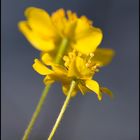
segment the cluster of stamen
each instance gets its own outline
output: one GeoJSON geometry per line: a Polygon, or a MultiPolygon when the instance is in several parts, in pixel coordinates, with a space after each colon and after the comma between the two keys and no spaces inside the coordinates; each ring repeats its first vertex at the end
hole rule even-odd
{"type": "Polygon", "coordinates": [[[67,57],[66,54],[63,58],[64,62],[64,66],[67,68],[69,68],[69,65],[71,61],[74,56],[74,53],[72,52],[70,52],[67,57]]]}
{"type": "Polygon", "coordinates": [[[99,65],[99,63],[95,63],[90,60],[94,57],[94,53],[90,53],[89,55],[89,59],[87,60],[86,67],[90,69],[94,72],[99,72],[100,63],[99,65]]]}

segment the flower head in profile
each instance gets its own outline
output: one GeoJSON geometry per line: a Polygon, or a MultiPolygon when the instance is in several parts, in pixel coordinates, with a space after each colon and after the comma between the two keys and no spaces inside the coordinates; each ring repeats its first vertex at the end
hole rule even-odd
{"type": "Polygon", "coordinates": [[[102,98],[102,93],[106,93],[112,96],[112,94],[110,90],[108,88],[102,87],[98,84],[98,82],[92,79],[94,77],[95,73],[99,71],[99,68],[106,65],[110,62],[112,58],[114,53],[113,50],[109,49],[96,49],[98,50],[94,52],[96,53],[92,53],[88,55],[86,55],[82,54],[74,50],[68,54],[69,55],[63,57],[64,61],[65,61],[64,66],[55,64],[51,65],[51,68],[49,68],[43,63],[37,59],[35,59],[35,63],[33,65],[34,70],[38,72],[39,74],[44,75],[45,75],[44,82],[46,85],[53,82],[58,81],[62,83],[62,89],[65,95],[67,95],[68,91],[69,90],[71,81],[74,80],[77,82],[77,85],[71,96],[75,96],[79,90],[84,96],[86,92],[92,92],[96,93],[97,96],[100,101],[102,98]]]}
{"type": "Polygon", "coordinates": [[[44,82],[46,85],[53,82],[58,81],[62,83],[62,89],[66,96],[70,87],[70,83],[74,80],[77,81],[77,85],[75,89],[72,94],[72,96],[75,96],[79,90],[80,90],[83,95],[87,92],[92,91],[96,93],[99,100],[103,99],[102,98],[102,92],[109,93],[107,94],[111,95],[111,91],[106,88],[101,87],[96,81],[91,79],[94,77],[95,73],[99,71],[99,68],[109,63],[113,57],[114,51],[109,49],[99,49],[97,48],[101,42],[103,34],[100,29],[93,26],[91,21],[84,16],[79,17],[74,13],[70,11],[64,11],[64,9],[60,9],[50,15],[46,11],[42,9],[33,7],[30,7],[25,10],[25,15],[27,20],[19,22],[19,29],[25,36],[32,45],[41,52],[40,59],[35,59],[35,63],[33,64],[33,68],[42,75],[45,75],[44,82]],[[57,56],[61,57],[61,61],[56,64],[55,60],[57,56]],[[64,63],[61,63],[62,59],[64,63]]]}
{"type": "Polygon", "coordinates": [[[93,26],[91,21],[89,20],[84,16],[79,17],[74,13],[70,11],[66,11],[66,12],[62,9],[60,9],[50,15],[44,10],[39,8],[31,7],[30,7],[25,10],[25,15],[27,20],[19,22],[19,28],[20,30],[25,36],[32,45],[41,52],[41,54],[47,63],[50,61],[54,61],[54,58],[58,52],[59,48],[60,45],[63,39],[67,39],[67,45],[65,53],[66,54],[74,49],[79,52],[86,55],[95,51],[102,39],[102,32],[100,29],[93,26]]]}
{"type": "Polygon", "coordinates": [[[102,100],[103,93],[105,93],[112,97],[112,92],[107,88],[100,85],[95,79],[94,75],[98,72],[100,68],[110,63],[114,55],[114,51],[110,49],[97,48],[101,42],[103,35],[101,30],[93,26],[91,21],[84,16],[79,17],[74,13],[70,11],[64,11],[64,9],[60,9],[50,15],[46,11],[42,9],[33,7],[30,7],[25,10],[25,14],[26,20],[19,22],[19,29],[33,46],[35,48],[40,51],[40,58],[34,60],[33,69],[40,74],[44,76],[44,83],[46,86],[43,92],[36,109],[23,137],[24,140],[28,138],[31,131],[41,109],[52,83],[56,82],[60,82],[62,85],[62,89],[63,93],[67,96],[56,122],[47,140],[52,140],[55,132],[58,127],[71,98],[77,95],[79,90],[84,96],[88,92],[95,93],[98,99],[98,100],[102,100]]]}

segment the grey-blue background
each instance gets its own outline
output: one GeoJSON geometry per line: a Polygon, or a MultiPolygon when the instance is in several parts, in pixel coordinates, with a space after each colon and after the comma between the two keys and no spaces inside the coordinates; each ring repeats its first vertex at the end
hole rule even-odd
{"type": "MultiPolygon", "coordinates": [[[[46,9],[50,13],[59,8],[70,9],[76,12],[80,15],[85,14],[88,18],[92,19],[97,26],[101,27],[104,33],[104,38],[101,46],[113,48],[116,52],[116,55],[112,63],[107,67],[101,69],[100,73],[97,74],[95,78],[103,85],[109,87],[113,92],[116,98],[112,101],[105,95],[102,102],[99,102],[94,94],[87,94],[85,97],[80,94],[72,100],[67,110],[60,126],[53,140],[131,140],[138,140],[139,135],[138,132],[138,122],[139,124],[138,115],[139,91],[138,84],[139,81],[138,76],[138,68],[139,70],[138,62],[139,50],[138,46],[139,44],[138,39],[139,35],[138,18],[138,0],[2,0],[2,80],[2,140],[20,140],[38,101],[44,86],[42,82],[43,77],[34,72],[31,66],[35,57],[38,57],[39,52],[32,48],[31,46],[17,29],[17,22],[24,19],[23,12],[27,6],[34,6],[46,9]]],[[[33,140],[45,140],[49,134],[65,98],[65,97],[61,92],[61,88],[59,84],[55,84],[51,90],[41,113],[33,130],[30,139],[33,140]]]]}

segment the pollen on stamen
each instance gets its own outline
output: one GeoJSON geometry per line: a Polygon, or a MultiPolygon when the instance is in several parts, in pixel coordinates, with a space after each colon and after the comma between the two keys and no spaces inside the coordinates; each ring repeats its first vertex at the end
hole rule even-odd
{"type": "Polygon", "coordinates": [[[90,53],[89,56],[90,56],[87,63],[91,63],[91,60],[94,55],[94,53],[90,53]]]}
{"type": "Polygon", "coordinates": [[[92,69],[97,69],[97,65],[96,65],[92,67],[94,68],[92,69]]]}
{"type": "Polygon", "coordinates": [[[90,53],[90,54],[91,59],[94,55],[94,53],[90,53]]]}
{"type": "Polygon", "coordinates": [[[95,69],[95,72],[99,72],[99,69],[95,69]]]}
{"type": "Polygon", "coordinates": [[[99,69],[97,67],[93,66],[92,68],[91,66],[91,70],[95,72],[99,72],[99,69]]]}
{"type": "Polygon", "coordinates": [[[102,66],[98,63],[96,64],[97,68],[101,67],[102,66]]]}
{"type": "Polygon", "coordinates": [[[86,67],[89,68],[90,64],[88,63],[86,63],[86,67]]]}
{"type": "Polygon", "coordinates": [[[82,56],[82,53],[78,52],[78,55],[79,57],[82,56]]]}
{"type": "Polygon", "coordinates": [[[100,64],[98,63],[94,65],[93,68],[96,69],[100,67],[100,64]]]}

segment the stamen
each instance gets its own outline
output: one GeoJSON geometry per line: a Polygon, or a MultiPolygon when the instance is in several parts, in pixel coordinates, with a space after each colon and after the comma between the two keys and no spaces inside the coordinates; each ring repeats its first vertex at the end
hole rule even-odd
{"type": "Polygon", "coordinates": [[[99,72],[99,69],[95,69],[95,72],[99,72]]]}
{"type": "Polygon", "coordinates": [[[92,67],[95,69],[97,69],[97,65],[96,65],[92,67]]]}
{"type": "Polygon", "coordinates": [[[91,64],[91,60],[88,60],[88,63],[91,64]]]}
{"type": "Polygon", "coordinates": [[[90,54],[91,59],[94,55],[94,53],[90,53],[90,54]]]}
{"type": "Polygon", "coordinates": [[[87,63],[91,63],[91,59],[93,58],[94,54],[95,53],[91,53],[89,54],[89,58],[87,62],[87,63]]]}
{"type": "Polygon", "coordinates": [[[82,55],[79,51],[78,54],[79,57],[82,56],[82,55]]]}
{"type": "Polygon", "coordinates": [[[89,68],[90,64],[88,63],[86,63],[86,67],[89,68]]]}
{"type": "Polygon", "coordinates": [[[94,57],[94,53],[90,53],[89,56],[89,58],[86,64],[86,67],[90,69],[91,69],[91,71],[95,72],[99,72],[99,69],[97,69],[101,66],[99,65],[101,64],[97,63],[91,61],[92,57],[94,57]]]}
{"type": "Polygon", "coordinates": [[[89,56],[90,56],[88,61],[91,61],[92,57],[93,59],[94,53],[90,53],[89,56]]]}
{"type": "Polygon", "coordinates": [[[96,63],[96,66],[98,67],[102,66],[98,63],[96,63]]]}

